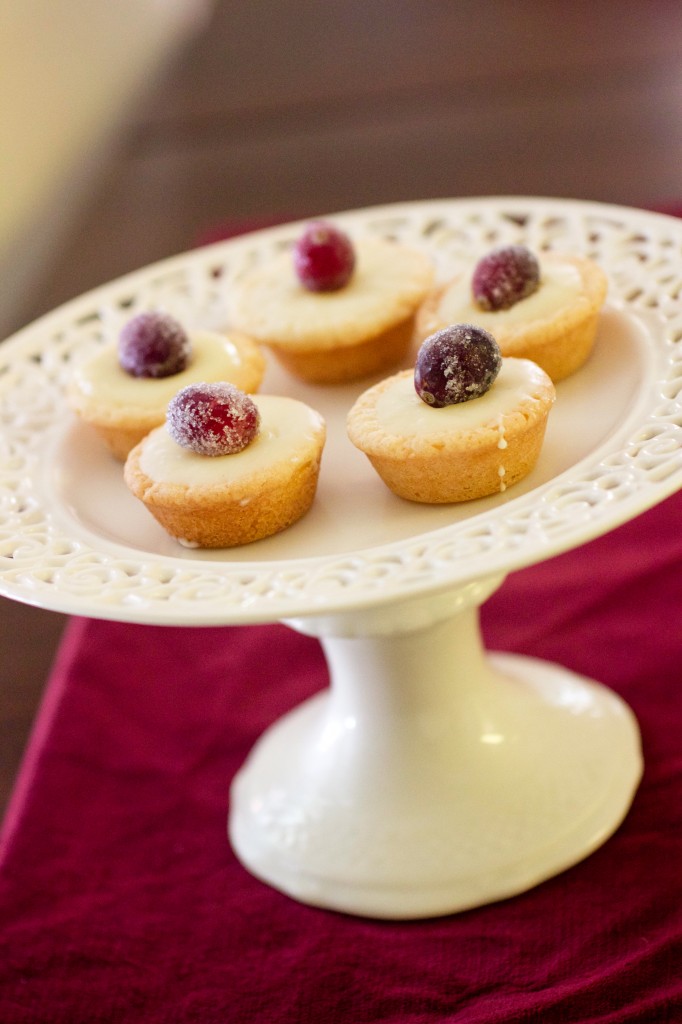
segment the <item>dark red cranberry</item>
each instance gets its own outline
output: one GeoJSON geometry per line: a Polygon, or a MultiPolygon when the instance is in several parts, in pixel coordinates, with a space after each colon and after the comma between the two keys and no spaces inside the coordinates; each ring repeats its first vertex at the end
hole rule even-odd
{"type": "Polygon", "coordinates": [[[519,245],[513,245],[494,249],[479,261],[475,268],[472,279],[472,291],[475,302],[485,311],[497,311],[511,307],[537,290],[540,280],[540,272],[538,260],[527,247],[519,245]]]}
{"type": "Polygon", "coordinates": [[[450,326],[437,332],[426,339],[420,347],[417,357],[414,375],[415,391],[425,403],[434,407],[442,407],[467,401],[481,396],[489,389],[501,369],[502,359],[497,343],[491,334],[480,327],[468,324],[460,324],[450,326]]]}
{"type": "Polygon", "coordinates": [[[321,221],[311,223],[294,246],[293,254],[294,266],[297,276],[304,287],[311,291],[335,291],[345,286],[351,278],[355,265],[355,254],[352,242],[346,234],[330,224],[321,221]]]}
{"type": "Polygon", "coordinates": [[[250,397],[229,382],[190,384],[176,394],[167,407],[167,428],[170,435],[178,444],[198,454],[210,456],[233,454],[245,448],[255,437],[258,432],[260,419],[257,407],[250,397]]]}
{"type": "Polygon", "coordinates": [[[159,312],[144,312],[135,317],[124,326],[119,336],[118,355],[120,366],[132,376],[150,378],[160,378],[173,375],[185,369],[191,356],[191,347],[189,339],[183,327],[170,315],[159,312]]]}

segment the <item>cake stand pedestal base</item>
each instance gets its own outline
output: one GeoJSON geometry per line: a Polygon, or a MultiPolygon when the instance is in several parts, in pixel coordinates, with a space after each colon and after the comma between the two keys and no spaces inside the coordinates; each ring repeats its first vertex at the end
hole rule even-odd
{"type": "Polygon", "coordinates": [[[289,621],[294,628],[320,637],[330,669],[330,690],[311,698],[271,727],[256,745],[233,784],[229,824],[230,839],[239,859],[255,876],[304,903],[364,916],[394,919],[425,918],[463,910],[522,892],[584,858],[610,836],[625,816],[642,772],[638,726],[628,707],[607,688],[555,665],[524,657],[486,653],[480,637],[479,606],[502,581],[497,577],[443,593],[335,616],[289,621]]]}

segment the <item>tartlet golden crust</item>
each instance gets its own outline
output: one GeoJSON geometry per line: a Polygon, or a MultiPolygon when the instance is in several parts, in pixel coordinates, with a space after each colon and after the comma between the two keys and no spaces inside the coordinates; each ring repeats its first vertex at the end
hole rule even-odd
{"type": "Polygon", "coordinates": [[[405,357],[413,340],[416,312],[433,284],[433,265],[426,253],[397,243],[376,239],[363,239],[356,243],[357,265],[351,280],[344,288],[330,292],[309,292],[296,278],[290,253],[285,253],[233,285],[230,315],[231,323],[270,349],[278,360],[293,374],[311,383],[326,384],[346,383],[398,365],[405,357]]]}
{"type": "Polygon", "coordinates": [[[86,387],[78,376],[74,376],[67,394],[69,406],[85,422],[92,426],[116,459],[123,462],[133,447],[153,429],[165,421],[167,404],[171,397],[188,384],[212,380],[226,380],[248,393],[257,393],[267,367],[261,349],[252,339],[238,332],[231,331],[224,334],[239,352],[239,366],[217,360],[210,370],[203,361],[199,365],[192,360],[184,371],[164,378],[156,379],[132,377],[119,368],[116,345],[112,345],[98,357],[106,359],[108,376],[114,387],[118,378],[123,384],[121,396],[104,396],[95,388],[86,387]]]}
{"type": "Polygon", "coordinates": [[[551,379],[537,367],[532,388],[513,410],[481,421],[475,428],[453,430],[451,419],[445,427],[439,424],[438,409],[432,409],[434,426],[428,435],[388,433],[377,416],[377,404],[384,393],[397,381],[414,377],[412,371],[404,371],[380,382],[360,396],[348,414],[347,429],[351,442],[365,454],[384,483],[398,496],[415,502],[441,504],[468,501],[504,491],[522,479],[534,468],[542,448],[548,416],[555,399],[555,390],[551,379]]]}
{"type": "MultiPolygon", "coordinates": [[[[495,337],[503,356],[529,359],[539,365],[556,383],[578,370],[589,358],[595,343],[600,312],[607,294],[608,279],[601,267],[586,257],[570,254],[546,253],[541,259],[548,264],[554,262],[573,265],[580,275],[581,289],[575,300],[555,310],[550,314],[521,323],[506,323],[503,309],[493,326],[487,320],[486,327],[495,337]]],[[[431,334],[450,325],[441,318],[439,307],[444,294],[462,274],[430,292],[417,314],[415,333],[419,344],[431,334]]]]}
{"type": "MultiPolygon", "coordinates": [[[[129,454],[124,467],[124,478],[128,487],[170,535],[187,545],[204,548],[226,548],[251,543],[279,532],[294,524],[307,513],[315,497],[326,434],[325,422],[320,418],[318,427],[308,438],[305,450],[299,450],[297,460],[281,459],[268,467],[234,479],[221,479],[217,457],[215,481],[207,485],[185,485],[149,478],[141,463],[147,438],[143,439],[129,454]]],[[[158,427],[153,433],[165,431],[166,427],[158,427]]]]}

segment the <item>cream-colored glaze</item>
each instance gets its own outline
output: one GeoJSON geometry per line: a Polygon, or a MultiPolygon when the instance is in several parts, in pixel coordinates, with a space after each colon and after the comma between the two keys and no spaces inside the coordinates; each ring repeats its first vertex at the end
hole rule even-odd
{"type": "Polygon", "coordinates": [[[169,435],[165,425],[156,429],[147,437],[140,459],[140,468],[151,480],[181,485],[210,486],[218,480],[231,481],[248,477],[286,461],[294,463],[307,457],[323,426],[322,416],[303,402],[280,396],[252,396],[259,409],[261,419],[259,432],[256,438],[240,452],[221,456],[203,456],[188,450],[177,444],[169,435]]]}
{"type": "Polygon", "coordinates": [[[517,409],[521,404],[531,399],[546,377],[537,365],[528,360],[508,358],[503,360],[502,367],[492,386],[483,396],[442,408],[435,408],[426,404],[416,393],[412,375],[398,375],[378,399],[376,407],[376,419],[386,433],[402,437],[408,436],[427,437],[433,434],[466,432],[493,422],[500,432],[499,448],[505,448],[507,443],[504,437],[503,417],[517,409]]]}
{"type": "Polygon", "coordinates": [[[112,344],[74,371],[74,385],[82,394],[96,398],[105,405],[152,410],[168,403],[177,392],[190,383],[201,381],[211,382],[227,380],[241,387],[244,362],[239,346],[228,335],[202,330],[189,333],[192,350],[190,362],[185,371],[162,378],[136,377],[123,370],[118,361],[117,347],[112,344]]]}
{"type": "Polygon", "coordinates": [[[582,281],[579,269],[574,264],[555,261],[545,262],[540,259],[540,286],[533,294],[506,309],[490,312],[481,309],[473,300],[470,275],[463,275],[445,289],[438,306],[437,314],[439,319],[448,323],[473,322],[494,334],[495,328],[502,323],[513,325],[549,318],[561,309],[573,303],[582,291],[582,281]]]}
{"type": "Polygon", "coordinates": [[[312,292],[302,286],[295,272],[291,252],[285,252],[240,284],[236,281],[233,292],[230,319],[234,326],[257,339],[277,339],[278,343],[304,344],[314,339],[316,347],[346,344],[374,331],[381,330],[411,315],[430,287],[433,275],[432,262],[421,250],[377,239],[360,239],[355,242],[356,266],[349,283],[344,288],[328,292],[312,292]]]}

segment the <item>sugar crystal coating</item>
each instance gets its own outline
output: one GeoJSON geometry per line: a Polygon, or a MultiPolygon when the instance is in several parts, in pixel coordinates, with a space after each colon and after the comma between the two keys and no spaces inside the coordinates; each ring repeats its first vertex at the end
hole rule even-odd
{"type": "Polygon", "coordinates": [[[293,255],[294,269],[302,285],[310,291],[334,291],[344,287],[352,276],[355,266],[355,254],[353,244],[347,235],[334,226],[321,220],[310,224],[294,246],[293,255]]]}
{"type": "Polygon", "coordinates": [[[168,314],[154,311],[142,313],[130,320],[120,332],[118,346],[118,357],[121,367],[133,377],[160,378],[173,375],[185,369],[191,356],[191,346],[188,336],[181,324],[168,314]]]}
{"type": "Polygon", "coordinates": [[[540,270],[537,258],[526,246],[512,245],[492,250],[477,263],[472,278],[472,292],[474,300],[485,311],[496,311],[509,308],[536,291],[540,282],[540,270]]]}
{"type": "Polygon", "coordinates": [[[491,334],[478,326],[467,324],[456,324],[443,329],[430,336],[422,343],[417,356],[414,374],[415,389],[420,398],[428,405],[439,408],[468,401],[481,396],[488,391],[501,369],[502,359],[497,343],[491,334]]]}
{"type": "Polygon", "coordinates": [[[232,384],[225,382],[190,384],[175,395],[167,407],[166,421],[169,434],[177,444],[197,454],[211,456],[233,454],[242,450],[257,436],[260,422],[259,410],[251,398],[232,384]]]}

